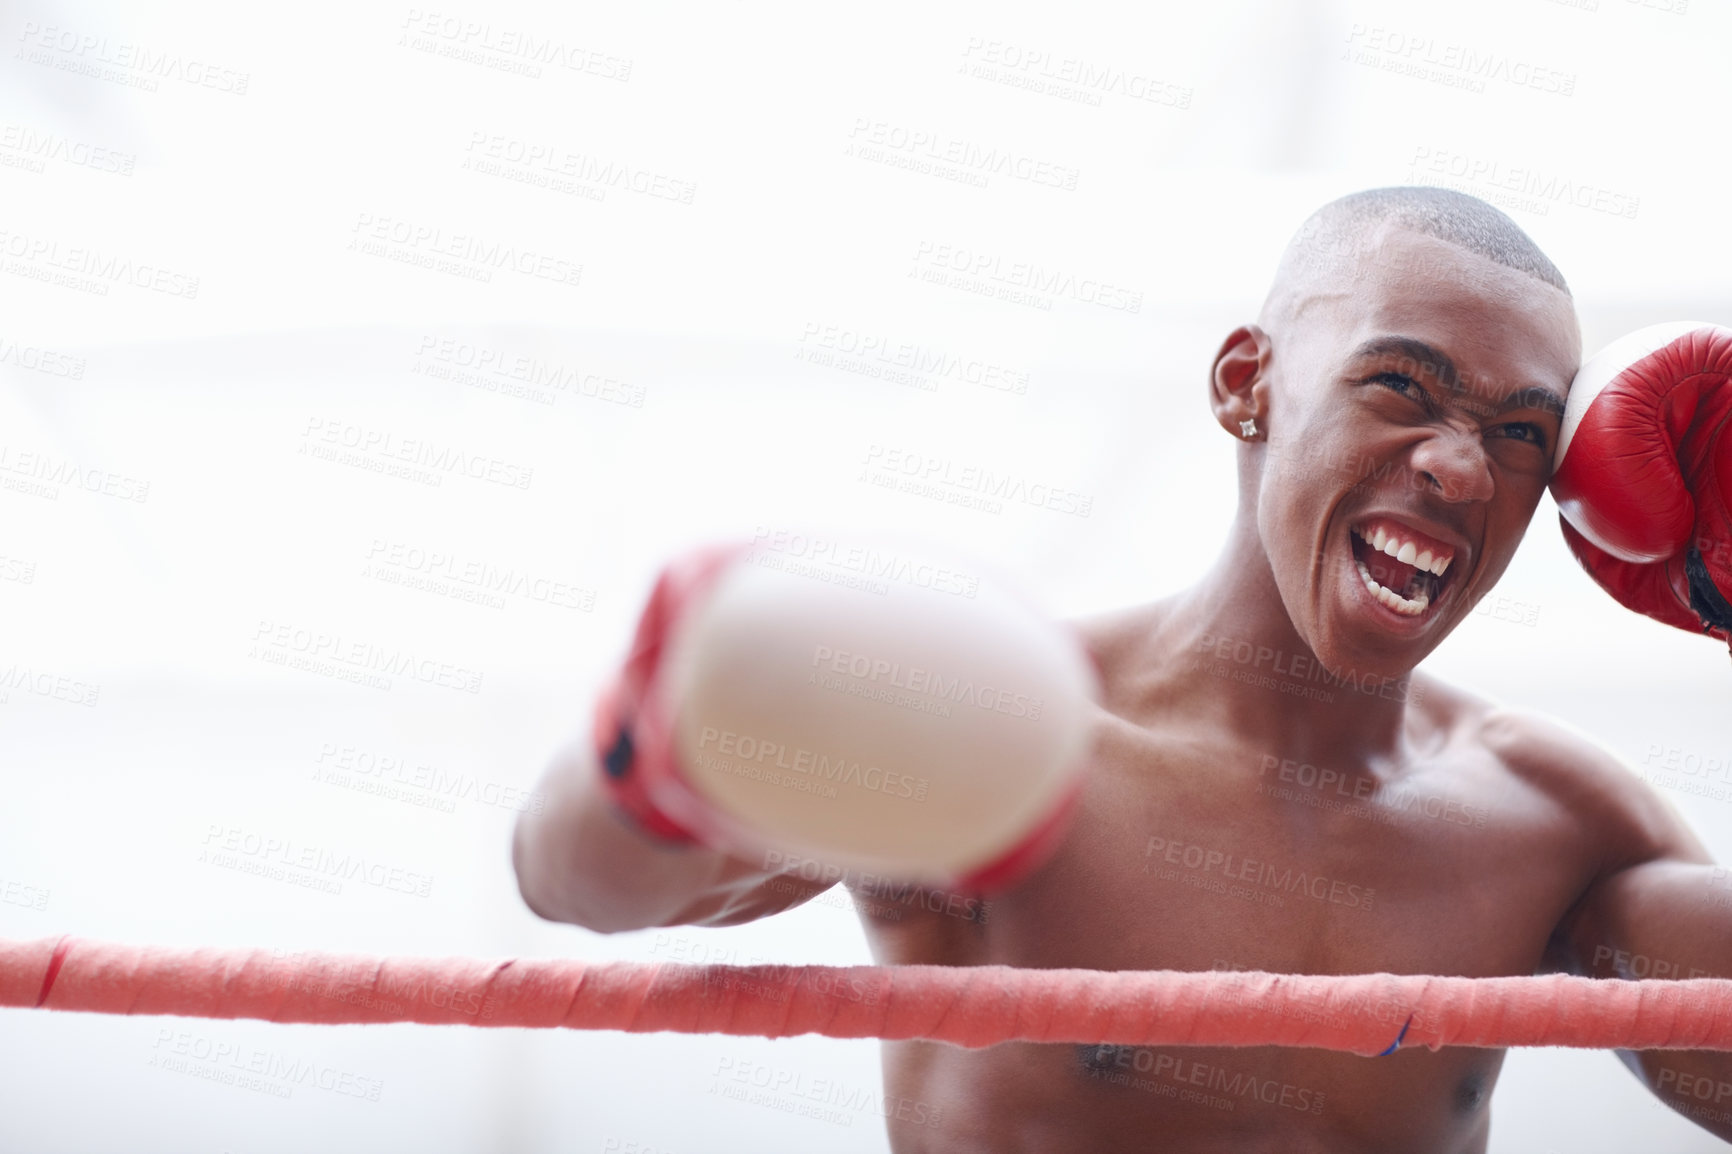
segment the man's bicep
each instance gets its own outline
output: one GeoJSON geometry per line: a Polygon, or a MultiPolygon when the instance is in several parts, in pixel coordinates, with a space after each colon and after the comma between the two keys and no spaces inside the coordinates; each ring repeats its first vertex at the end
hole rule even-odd
{"type": "Polygon", "coordinates": [[[1665,857],[1630,866],[1598,881],[1584,898],[1567,931],[1571,948],[1583,972],[1590,977],[1669,980],[1732,976],[1732,870],[1709,861],[1665,857]]]}

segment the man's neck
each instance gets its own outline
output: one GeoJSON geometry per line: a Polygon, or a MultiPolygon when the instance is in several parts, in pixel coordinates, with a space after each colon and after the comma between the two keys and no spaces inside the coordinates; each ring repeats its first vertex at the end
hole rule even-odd
{"type": "Polygon", "coordinates": [[[1364,764],[1387,759],[1401,750],[1410,707],[1418,702],[1411,671],[1356,668],[1348,661],[1327,668],[1296,629],[1280,597],[1269,564],[1255,536],[1241,533],[1238,524],[1209,575],[1171,600],[1149,639],[1148,660],[1175,675],[1161,678],[1163,698],[1190,716],[1218,719],[1223,728],[1272,755],[1364,764]]]}

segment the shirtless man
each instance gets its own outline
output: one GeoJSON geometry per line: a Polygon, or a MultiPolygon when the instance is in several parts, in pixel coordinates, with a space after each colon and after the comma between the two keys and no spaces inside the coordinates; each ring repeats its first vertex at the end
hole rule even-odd
{"type": "MultiPolygon", "coordinates": [[[[1544,718],[1509,710],[1414,671],[1504,573],[1547,486],[1565,396],[1579,364],[1580,338],[1572,300],[1557,271],[1510,219],[1474,198],[1440,190],[1393,189],[1353,195],[1320,209],[1289,248],[1257,323],[1231,332],[1213,362],[1209,399],[1219,425],[1238,440],[1238,509],[1220,560],[1192,589],[1081,625],[1105,686],[1089,779],[1065,840],[1040,869],[994,900],[887,901],[850,883],[877,962],[905,964],[1497,976],[1563,971],[1613,978],[1636,957],[1661,960],[1647,976],[1732,977],[1732,881],[1668,804],[1601,747],[1544,718]],[[1441,577],[1396,565],[1361,538],[1411,540],[1441,577]],[[1403,599],[1372,588],[1381,575],[1403,599]]],[[[885,1095],[938,1105],[942,1124],[888,1123],[896,1154],[1102,1151],[1483,1153],[1502,1050],[1405,1048],[1378,1058],[1299,1048],[1139,1048],[1012,1043],[976,1050],[910,1041],[883,1044],[885,1095]]],[[[732,926],[800,905],[827,885],[704,849],[667,847],[620,820],[599,791],[593,753],[576,747],[547,772],[545,812],[521,818],[513,850],[524,899],[538,915],[606,932],[678,925],[732,926]]],[[[1656,1094],[1717,1135],[1732,1140],[1732,1053],[1643,1051],[1619,1055],[1656,1094]],[[1702,1109],[1701,1086],[1726,1092],[1702,1109]]]]}

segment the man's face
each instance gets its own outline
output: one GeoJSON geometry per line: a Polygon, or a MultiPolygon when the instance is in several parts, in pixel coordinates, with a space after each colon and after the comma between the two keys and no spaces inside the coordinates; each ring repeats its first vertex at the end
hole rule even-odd
{"type": "Polygon", "coordinates": [[[1270,434],[1258,496],[1258,523],[1282,600],[1295,626],[1325,665],[1400,676],[1433,650],[1502,576],[1549,481],[1563,402],[1579,362],[1580,336],[1567,295],[1529,276],[1431,237],[1388,226],[1373,234],[1356,272],[1327,281],[1273,333],[1268,367],[1270,434]]]}

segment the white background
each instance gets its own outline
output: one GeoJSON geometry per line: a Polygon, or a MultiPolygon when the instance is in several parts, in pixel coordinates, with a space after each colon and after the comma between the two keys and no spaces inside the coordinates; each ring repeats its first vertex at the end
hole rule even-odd
{"type": "MultiPolygon", "coordinates": [[[[1729,15],[1704,0],[1378,4],[867,5],[848,11],[727,1],[707,4],[390,6],[5,5],[0,14],[0,408],[0,497],[0,671],[65,692],[12,688],[0,706],[0,887],[47,898],[42,909],[0,901],[0,935],[430,954],[839,963],[870,960],[852,912],[826,901],[747,928],[605,936],[537,921],[520,903],[508,861],[511,790],[530,789],[556,745],[579,730],[662,559],[692,540],[789,525],[898,527],[1011,568],[1065,616],[1151,599],[1192,581],[1215,555],[1232,507],[1232,448],[1203,405],[1209,356],[1233,325],[1253,318],[1283,243],[1313,207],[1358,187],[1447,180],[1505,206],[1572,283],[1588,351],[1641,324],[1732,315],[1720,129],[1729,15]],[[479,694],[399,677],[384,691],[271,664],[256,655],[258,634],[284,624],[480,672],[479,694]],[[198,860],[228,830],[351,854],[433,879],[426,897],[355,883],[325,894],[198,860]],[[1087,495],[1088,517],[1013,502],[990,513],[862,483],[864,463],[893,449],[1087,495]],[[923,281],[935,245],[1139,293],[1134,311],[1052,294],[1044,309],[923,281]],[[452,447],[529,477],[526,489],[451,474],[433,486],[301,452],[325,431],[452,447]],[[350,247],[378,220],[546,257],[576,285],[469,261],[486,283],[350,247]],[[398,546],[559,582],[568,605],[516,595],[485,605],[406,587],[376,566],[398,546]],[[808,359],[828,328],[1025,378],[1023,394],[940,374],[917,388],[808,359]],[[877,124],[980,156],[1001,149],[1073,188],[992,172],[982,188],[862,154],[877,124]],[[316,779],[348,746],[470,783],[450,813],[316,779]],[[524,398],[445,374],[438,352],[532,357],[587,385],[524,398]],[[477,169],[495,138],[593,173],[562,191],[477,169]],[[1019,85],[1070,60],[1158,98],[1077,84],[1083,101],[1019,85]],[[504,71],[527,33],[583,67],[504,71]],[[23,453],[72,468],[71,481],[32,480],[23,453]],[[610,163],[673,197],[592,176],[610,163]]],[[[178,1151],[886,1150],[880,1118],[818,1122],[712,1094],[716,1072],[750,1062],[877,1093],[876,1043],[386,1027],[313,1027],[0,1011],[0,1149],[178,1151]],[[152,1066],[181,1036],[376,1081],[377,1102],[301,1086],[285,1099],[152,1066]]],[[[1565,717],[1641,768],[1732,761],[1726,654],[1612,605],[1566,555],[1548,500],[1501,586],[1427,665],[1481,693],[1565,717]]],[[[1696,1151],[1724,1146],[1658,1107],[1609,1053],[1512,1052],[1494,1102],[1493,1151],[1696,1151]]],[[[1732,783],[1723,767],[1663,788],[1720,860],[1732,860],[1732,783]]]]}

